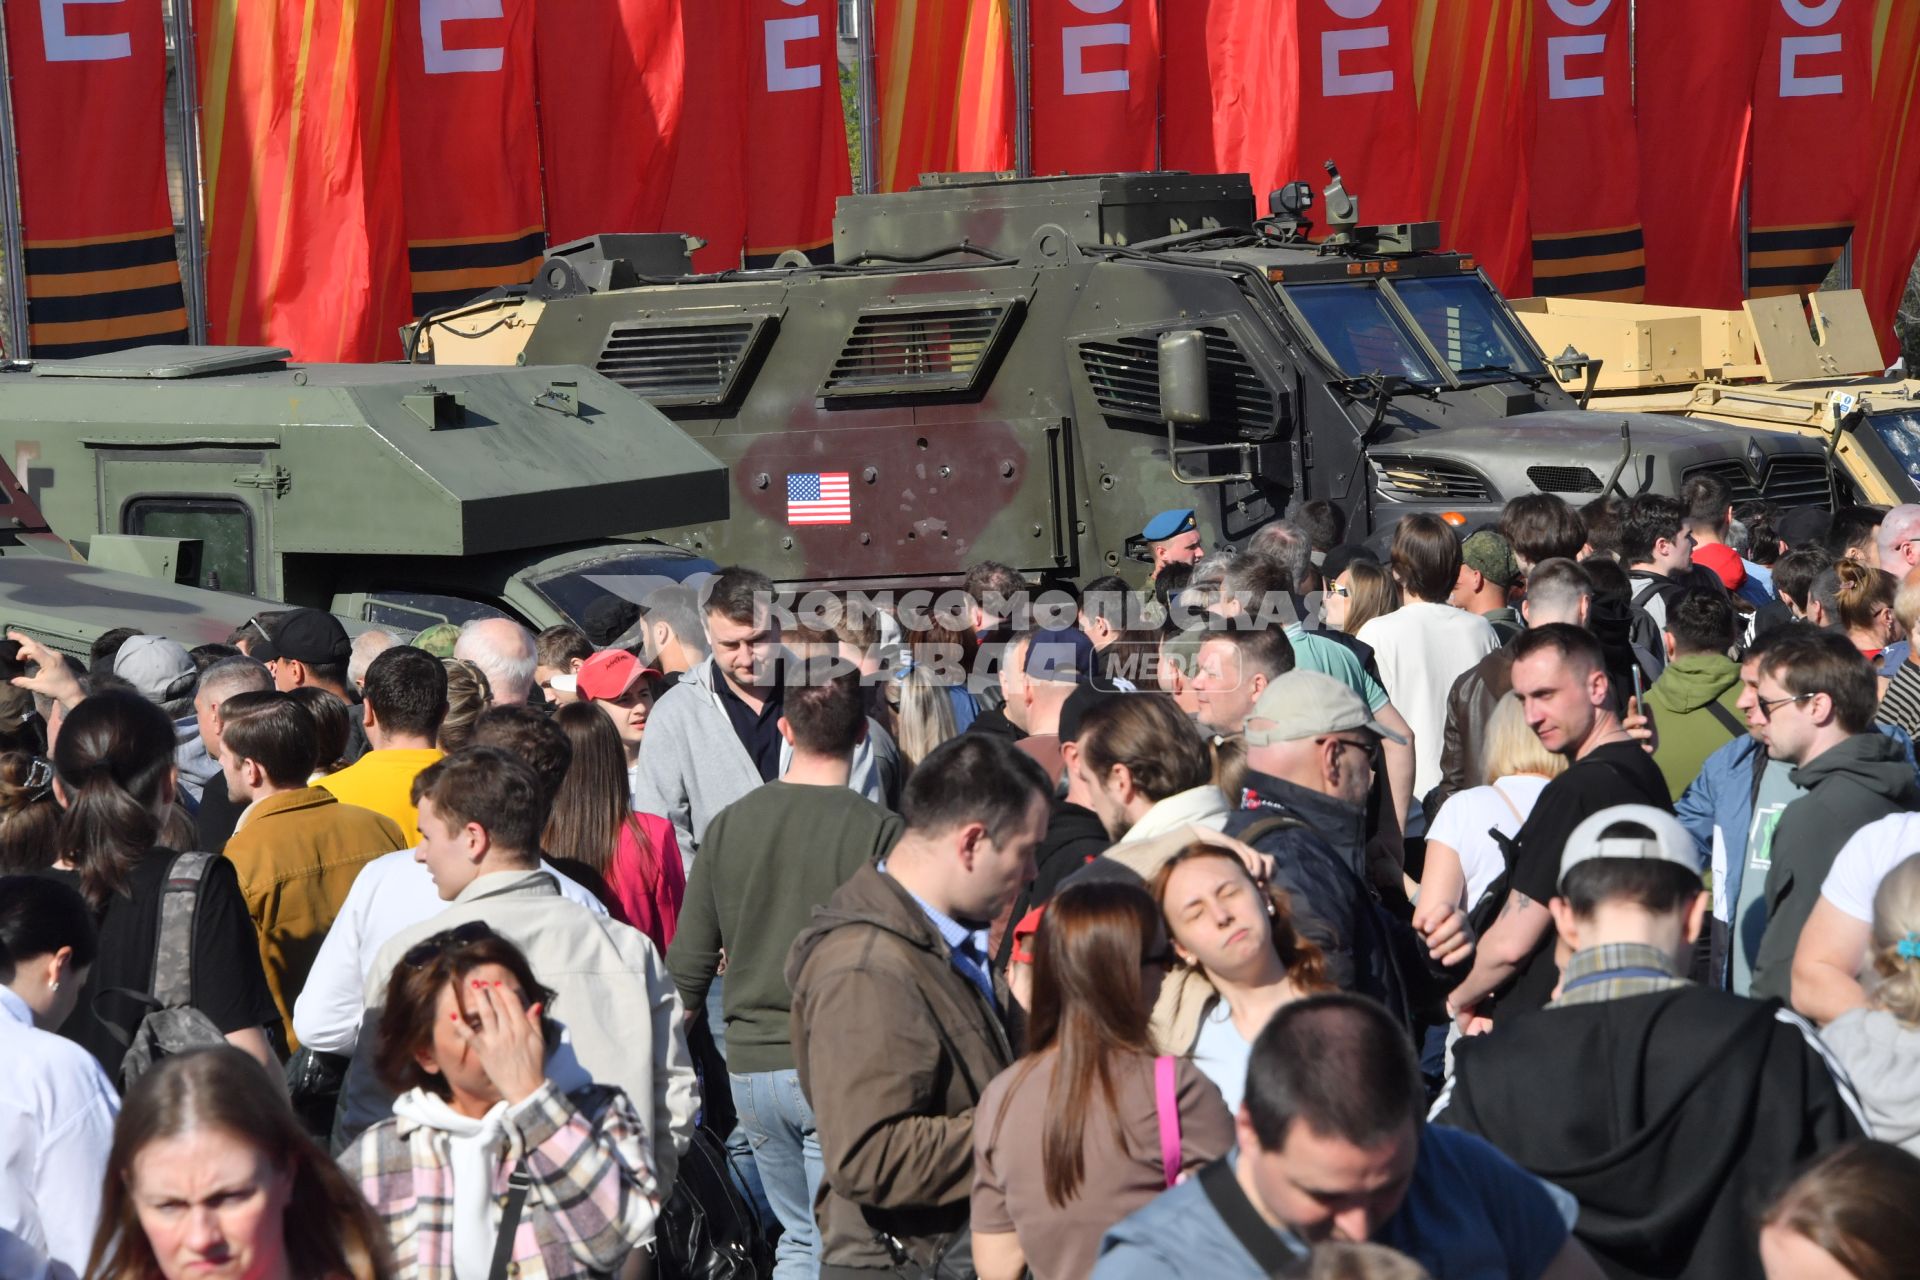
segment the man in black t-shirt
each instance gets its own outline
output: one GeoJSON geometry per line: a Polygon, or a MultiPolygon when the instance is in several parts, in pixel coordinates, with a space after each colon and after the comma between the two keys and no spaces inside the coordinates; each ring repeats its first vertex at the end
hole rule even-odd
{"type": "Polygon", "coordinates": [[[1559,622],[1529,630],[1513,644],[1512,688],[1524,706],[1527,721],[1545,747],[1568,758],[1571,766],[1543,790],[1516,838],[1506,900],[1499,916],[1478,944],[1473,970],[1448,1001],[1465,1030],[1477,1017],[1492,1016],[1494,1002],[1502,1013],[1540,1008],[1550,999],[1558,980],[1554,928],[1547,904],[1556,892],[1562,850],[1570,834],[1588,815],[1618,804],[1644,804],[1672,813],[1667,786],[1648,752],[1627,734],[1613,708],[1604,652],[1591,631],[1559,622]]]}

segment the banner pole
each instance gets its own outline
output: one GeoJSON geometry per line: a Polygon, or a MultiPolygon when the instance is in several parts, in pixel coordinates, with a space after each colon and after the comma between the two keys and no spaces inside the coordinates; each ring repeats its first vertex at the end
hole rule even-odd
{"type": "Polygon", "coordinates": [[[4,5],[0,5],[0,225],[0,250],[5,259],[7,317],[4,336],[7,357],[17,360],[30,358],[30,332],[27,313],[26,266],[24,258],[24,232],[18,180],[18,157],[13,114],[13,83],[7,49],[4,5]]]}
{"type": "Polygon", "coordinates": [[[1015,83],[1015,161],[1017,178],[1033,177],[1031,115],[1032,99],[1030,80],[1031,70],[1031,0],[1012,0],[1011,15],[1013,28],[1012,43],[1015,83]]]}
{"type": "Polygon", "coordinates": [[[200,108],[198,96],[197,61],[191,0],[171,0],[175,59],[177,130],[181,150],[182,208],[187,260],[180,264],[189,324],[189,341],[194,344],[206,344],[208,331],[205,291],[205,251],[202,178],[200,158],[200,108]]]}
{"type": "Polygon", "coordinates": [[[878,0],[858,0],[856,11],[859,28],[857,33],[858,67],[856,104],[861,152],[861,163],[857,189],[862,194],[875,194],[882,187],[876,176],[878,132],[877,109],[877,49],[873,32],[878,0]]]}

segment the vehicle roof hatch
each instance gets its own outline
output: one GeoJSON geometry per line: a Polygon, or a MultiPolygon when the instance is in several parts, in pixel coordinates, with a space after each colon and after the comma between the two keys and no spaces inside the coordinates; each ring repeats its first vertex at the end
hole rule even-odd
{"type": "Polygon", "coordinates": [[[33,371],[37,376],[124,379],[185,379],[218,375],[279,370],[292,356],[285,348],[235,346],[150,345],[83,357],[35,362],[33,371]]]}

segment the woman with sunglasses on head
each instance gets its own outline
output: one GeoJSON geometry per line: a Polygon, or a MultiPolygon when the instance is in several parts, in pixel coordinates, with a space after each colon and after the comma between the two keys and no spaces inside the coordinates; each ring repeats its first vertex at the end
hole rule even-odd
{"type": "Polygon", "coordinates": [[[53,769],[49,761],[22,751],[0,752],[0,873],[38,872],[53,864],[58,843],[60,809],[52,794],[53,769]]]}
{"type": "Polygon", "coordinates": [[[1047,903],[1035,941],[1027,1055],[989,1084],[974,1115],[975,1167],[971,1212],[973,1261],[981,1280],[1017,1280],[1025,1268],[1038,1280],[1090,1273],[1104,1232],[1183,1176],[1226,1153],[1234,1144],[1233,1123],[1215,1088],[1185,1059],[1156,1056],[1148,1022],[1172,955],[1153,900],[1134,883],[1094,881],[1068,886],[1047,903]]]}
{"type": "Polygon", "coordinates": [[[644,1129],[631,1101],[617,1089],[592,1084],[564,1094],[545,1073],[555,1037],[544,1015],[552,994],[539,985],[520,949],[477,920],[432,936],[406,952],[389,981],[373,1065],[383,1083],[398,1094],[391,1116],[361,1134],[341,1160],[386,1224],[399,1273],[422,1280],[484,1280],[505,1274],[523,1280],[615,1273],[630,1253],[651,1241],[660,1204],[644,1129]]]}
{"type": "Polygon", "coordinates": [[[1149,887],[1166,923],[1179,964],[1168,980],[1178,985],[1163,1043],[1187,1049],[1196,1068],[1215,1084],[1230,1110],[1239,1110],[1253,1041],[1280,1006],[1330,987],[1320,949],[1295,932],[1286,893],[1257,883],[1243,862],[1229,850],[1197,842],[1175,855],[1156,872],[1149,887]]]}

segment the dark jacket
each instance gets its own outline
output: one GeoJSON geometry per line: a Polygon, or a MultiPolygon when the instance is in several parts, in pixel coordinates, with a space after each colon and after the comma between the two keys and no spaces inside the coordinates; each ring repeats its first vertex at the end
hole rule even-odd
{"type": "Polygon", "coordinates": [[[1441,758],[1442,779],[1433,796],[1432,814],[1454,793],[1487,784],[1484,774],[1484,748],[1488,723],[1499,700],[1511,691],[1511,672],[1514,660],[1511,649],[1504,646],[1489,653],[1455,680],[1449,692],[1441,758]]]}
{"type": "MultiPolygon", "coordinates": [[[[1056,892],[1066,878],[1087,865],[1114,843],[1098,816],[1085,807],[1062,800],[1056,800],[1047,829],[1036,849],[1036,877],[1019,894],[1009,914],[1009,920],[1018,923],[1034,906],[1044,904],[1056,892]]],[[[996,966],[1003,967],[1008,962],[1012,945],[1012,928],[1003,930],[995,948],[996,966]]]]}
{"type": "Polygon", "coordinates": [[[1766,889],[1768,923],[1757,953],[1751,991],[1756,996],[1788,1000],[1792,959],[1801,932],[1819,896],[1820,889],[1838,851],[1860,827],[1893,813],[1920,809],[1920,788],[1902,746],[1881,733],[1869,731],[1849,738],[1791,773],[1792,781],[1809,792],[1782,811],[1773,836],[1766,889]]]}
{"type": "Polygon", "coordinates": [[[816,1209],[824,1266],[890,1268],[893,1263],[881,1235],[892,1236],[923,1262],[968,1225],[972,1179],[974,1110],[989,1082],[1015,1059],[1014,1047],[1001,1013],[1013,1005],[997,976],[998,1010],[954,964],[948,946],[915,900],[894,880],[868,864],[854,873],[795,942],[786,971],[793,994],[792,1041],[800,1081],[814,1112],[825,1169],[816,1209]]]}
{"type": "Polygon", "coordinates": [[[1862,1133],[1851,1094],[1829,1069],[1810,1027],[1769,1003],[1691,985],[1669,991],[1536,1011],[1500,1020],[1491,1034],[1462,1040],[1455,1046],[1455,1078],[1441,1099],[1435,1119],[1484,1136],[1530,1172],[1568,1191],[1580,1202],[1575,1232],[1610,1276],[1714,1279],[1761,1274],[1752,1212],[1809,1158],[1862,1133]]]}

